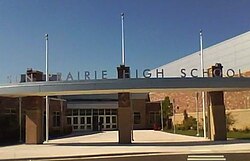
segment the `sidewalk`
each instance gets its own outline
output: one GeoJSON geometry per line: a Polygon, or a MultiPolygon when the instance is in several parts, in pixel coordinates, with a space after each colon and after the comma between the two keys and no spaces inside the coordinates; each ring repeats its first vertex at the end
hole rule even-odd
{"type": "Polygon", "coordinates": [[[12,159],[15,160],[19,159],[52,158],[77,157],[111,156],[124,155],[133,155],[137,154],[144,155],[161,153],[174,154],[206,153],[231,152],[250,152],[250,142],[238,142],[234,141],[220,142],[211,142],[205,139],[196,137],[186,136],[171,134],[159,131],[145,130],[138,130],[134,132],[134,140],[132,144],[125,145],[117,143],[117,139],[118,131],[109,131],[100,133],[90,134],[85,134],[76,136],[72,135],[66,138],[63,138],[51,140],[47,143],[39,145],[24,145],[26,144],[12,146],[0,147],[0,160],[12,159]]]}

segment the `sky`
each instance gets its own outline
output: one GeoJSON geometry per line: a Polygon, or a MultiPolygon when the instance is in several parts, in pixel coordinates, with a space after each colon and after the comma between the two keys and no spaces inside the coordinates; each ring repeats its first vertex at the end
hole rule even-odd
{"type": "Polygon", "coordinates": [[[205,48],[248,31],[250,28],[250,0],[187,0],[79,0],[0,0],[0,83],[5,83],[10,82],[10,76],[12,82],[19,80],[20,74],[25,72],[27,68],[32,68],[36,70],[45,71],[45,38],[44,36],[47,32],[49,36],[49,72],[54,73],[61,72],[64,80],[70,71],[75,78],[78,71],[83,74],[84,71],[89,71],[93,74],[95,70],[99,75],[102,70],[106,70],[109,78],[116,78],[116,69],[121,63],[121,13],[125,13],[125,31],[126,65],[131,66],[132,75],[137,68],[139,72],[145,69],[152,69],[168,63],[199,50],[199,30],[203,29],[203,43],[205,48]]]}

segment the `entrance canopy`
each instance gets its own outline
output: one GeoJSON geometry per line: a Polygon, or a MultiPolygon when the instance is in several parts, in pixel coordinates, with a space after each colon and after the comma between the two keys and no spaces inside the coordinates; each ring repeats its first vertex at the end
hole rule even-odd
{"type": "Polygon", "coordinates": [[[50,95],[48,96],[59,95],[69,95],[92,94],[109,94],[123,92],[137,93],[141,93],[163,91],[179,91],[177,90],[186,91],[235,91],[250,90],[250,78],[239,77],[237,78],[222,78],[218,77],[214,78],[208,77],[206,78],[159,78],[119,79],[86,80],[78,81],[65,81],[35,82],[31,82],[14,84],[10,84],[0,85],[0,96],[16,97],[23,96],[43,96],[50,95]]]}

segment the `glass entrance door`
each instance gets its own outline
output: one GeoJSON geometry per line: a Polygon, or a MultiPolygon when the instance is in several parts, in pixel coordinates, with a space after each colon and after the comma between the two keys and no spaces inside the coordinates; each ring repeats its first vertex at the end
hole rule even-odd
{"type": "Polygon", "coordinates": [[[117,116],[108,115],[106,116],[99,116],[99,122],[102,122],[102,129],[105,130],[110,130],[115,129],[117,128],[116,124],[117,126],[117,116]]]}
{"type": "Polygon", "coordinates": [[[72,108],[71,113],[68,117],[67,115],[67,123],[72,126],[73,131],[84,131],[99,130],[100,128],[99,123],[102,122],[102,130],[110,130],[117,129],[117,110],[115,109],[73,109],[72,108]]]}
{"type": "Polygon", "coordinates": [[[70,118],[73,120],[71,120],[73,128],[73,131],[91,131],[92,129],[92,117],[90,116],[75,116],[70,118]]]}

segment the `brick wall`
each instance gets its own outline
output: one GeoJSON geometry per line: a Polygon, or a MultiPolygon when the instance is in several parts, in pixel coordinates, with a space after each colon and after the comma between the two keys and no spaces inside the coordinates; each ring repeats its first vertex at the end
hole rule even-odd
{"type": "MultiPolygon", "coordinates": [[[[53,134],[58,134],[69,133],[66,131],[70,130],[67,128],[66,121],[65,113],[66,107],[66,102],[63,102],[63,107],[61,110],[61,105],[60,101],[56,100],[50,100],[50,122],[49,120],[50,126],[50,133],[53,134]],[[61,126],[59,127],[53,127],[53,112],[55,111],[59,111],[61,115],[61,126]]],[[[43,108],[42,111],[43,115],[45,112],[45,99],[40,97],[37,97],[38,99],[35,97],[23,97],[22,100],[22,127],[24,132],[25,123],[25,114],[27,110],[38,109],[37,104],[43,104],[42,107],[43,108]]],[[[0,97],[0,114],[5,114],[9,112],[14,112],[14,114],[13,114],[19,121],[19,98],[12,98],[4,97],[0,97]]]]}
{"type": "MultiPolygon", "coordinates": [[[[169,97],[171,102],[175,101],[176,113],[183,113],[184,110],[187,110],[187,112],[191,112],[195,111],[196,105],[196,92],[178,92],[175,91],[171,92],[152,92],[149,94],[150,98],[150,101],[154,102],[156,101],[160,101],[164,100],[164,98],[168,96],[169,97]],[[178,110],[177,108],[178,106],[178,110]]],[[[201,94],[199,91],[198,98],[198,108],[201,109],[202,107],[201,94]]]]}
{"type": "MultiPolygon", "coordinates": [[[[250,106],[250,91],[232,91],[228,92],[224,92],[224,100],[225,106],[227,111],[231,111],[233,116],[238,120],[233,127],[236,128],[243,129],[247,127],[250,127],[250,121],[247,117],[246,119],[247,114],[249,114],[250,106]]],[[[196,117],[196,112],[195,114],[196,108],[196,92],[192,91],[173,91],[171,92],[168,91],[164,92],[152,92],[149,94],[150,100],[152,102],[165,100],[163,99],[168,96],[170,99],[172,103],[174,98],[175,101],[176,113],[176,122],[177,124],[181,124],[183,119],[183,111],[186,109],[190,117],[191,116],[196,117]],[[179,107],[179,109],[176,108],[179,107]]],[[[198,92],[198,103],[197,105],[199,113],[200,119],[199,118],[201,125],[202,123],[202,105],[201,92],[198,92]]],[[[250,71],[249,71],[242,74],[243,77],[250,77],[250,71]]]]}
{"type": "Polygon", "coordinates": [[[138,112],[140,113],[140,117],[141,119],[140,124],[136,124],[132,125],[134,126],[134,129],[145,129],[146,125],[146,109],[145,111],[146,105],[145,100],[141,99],[134,99],[136,100],[132,100],[132,104],[133,112],[138,112]]]}
{"type": "MultiPolygon", "coordinates": [[[[175,100],[175,107],[179,107],[179,110],[175,111],[178,113],[182,113],[186,108],[187,112],[194,112],[196,108],[196,99],[195,101],[196,96],[196,92],[192,91],[175,91],[171,92],[168,91],[164,92],[152,92],[149,94],[150,98],[150,101],[154,102],[155,101],[159,101],[164,100],[165,96],[169,96],[171,101],[171,103],[174,98],[175,100]]],[[[224,100],[225,106],[227,110],[244,109],[250,109],[250,91],[232,91],[228,92],[224,92],[224,100]]],[[[201,110],[202,108],[201,92],[198,92],[198,109],[201,110]]],[[[242,74],[243,77],[250,77],[250,71],[247,72],[243,73],[242,74]]]]}
{"type": "Polygon", "coordinates": [[[146,128],[149,129],[153,129],[154,125],[153,123],[150,123],[150,112],[160,112],[161,108],[160,106],[160,102],[147,102],[146,105],[146,128]]]}

